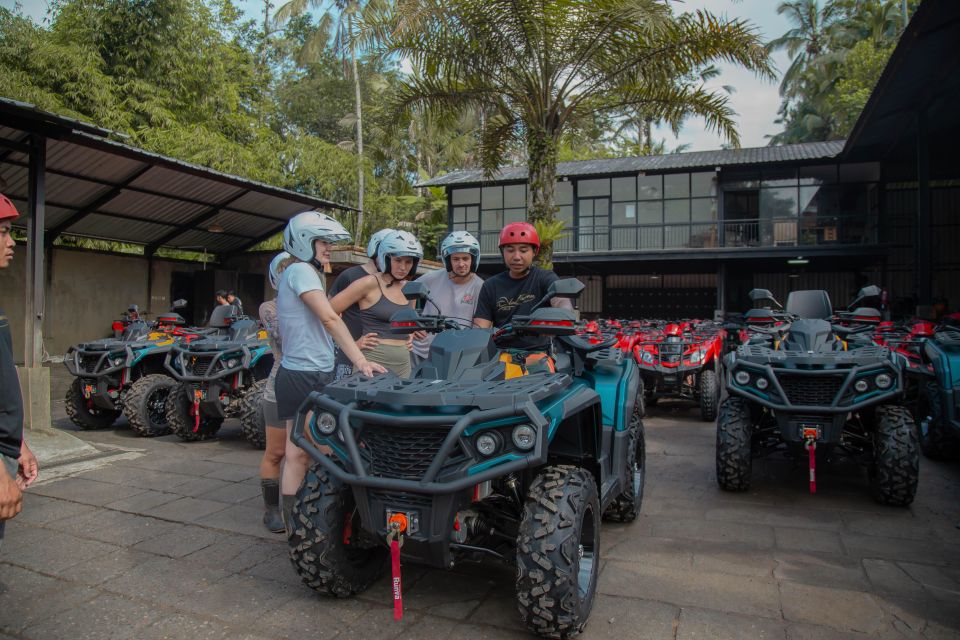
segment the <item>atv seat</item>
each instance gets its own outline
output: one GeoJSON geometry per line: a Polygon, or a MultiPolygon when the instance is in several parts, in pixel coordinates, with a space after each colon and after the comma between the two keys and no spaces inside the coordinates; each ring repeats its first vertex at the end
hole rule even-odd
{"type": "Polygon", "coordinates": [[[236,308],[232,305],[218,305],[212,310],[207,326],[213,328],[228,328],[232,322],[236,317],[236,308]]]}
{"type": "Polygon", "coordinates": [[[789,293],[786,305],[786,311],[805,319],[818,319],[827,320],[833,317],[833,309],[828,293],[823,290],[802,290],[789,293]]]}

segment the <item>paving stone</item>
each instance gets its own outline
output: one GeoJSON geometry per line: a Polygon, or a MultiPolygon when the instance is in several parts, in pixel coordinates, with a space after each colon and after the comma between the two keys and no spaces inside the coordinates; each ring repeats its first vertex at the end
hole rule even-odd
{"type": "Polygon", "coordinates": [[[309,637],[323,640],[337,636],[341,631],[367,614],[371,607],[370,603],[351,598],[347,599],[331,598],[322,596],[301,585],[302,589],[297,590],[293,598],[277,607],[268,608],[252,625],[257,631],[280,637],[309,637]]]}
{"type": "Polygon", "coordinates": [[[74,477],[158,491],[166,491],[193,479],[193,476],[162,471],[148,470],[116,466],[110,466],[84,473],[74,477]]]}
{"type": "Polygon", "coordinates": [[[774,546],[773,528],[767,525],[756,525],[745,523],[714,521],[708,521],[700,519],[660,518],[652,518],[651,535],[658,537],[703,540],[719,543],[735,543],[739,545],[750,545],[757,548],[766,549],[774,546]]]}
{"type": "Polygon", "coordinates": [[[228,575],[225,571],[195,565],[183,560],[160,557],[154,558],[135,567],[128,572],[116,578],[102,583],[101,588],[111,592],[144,601],[161,601],[167,603],[173,602],[177,597],[187,596],[220,580],[228,575]]]}
{"type": "Polygon", "coordinates": [[[464,576],[445,571],[431,571],[421,579],[404,589],[404,607],[438,616],[464,620],[479,606],[481,601],[501,583],[496,580],[490,579],[477,579],[465,580],[464,576]]]}
{"type": "MultiPolygon", "coordinates": [[[[222,621],[183,613],[177,613],[170,615],[166,615],[149,627],[142,630],[138,636],[138,640],[182,640],[186,638],[193,640],[267,640],[271,637],[276,638],[276,635],[267,636],[251,633],[247,630],[225,625],[222,621]]],[[[306,632],[303,637],[307,637],[306,632]]]]}
{"type": "Polygon", "coordinates": [[[80,478],[66,478],[55,482],[35,487],[32,487],[30,491],[41,495],[68,500],[88,505],[103,506],[108,503],[144,492],[142,488],[130,486],[126,486],[80,478]]]}
{"type": "MultiPolygon", "coordinates": [[[[421,637],[426,637],[420,622],[427,620],[432,622],[430,631],[433,638],[448,636],[457,623],[450,620],[431,618],[420,612],[405,609],[402,621],[394,621],[392,604],[389,608],[377,605],[368,607],[362,618],[342,629],[337,638],[345,640],[391,640],[395,639],[410,640],[411,635],[415,633],[421,637]]],[[[477,636],[471,633],[470,640],[477,636]]]]}
{"type": "Polygon", "coordinates": [[[772,578],[740,577],[732,580],[730,575],[691,570],[669,569],[615,561],[608,561],[600,576],[598,587],[599,593],[671,603],[678,606],[703,607],[721,611],[776,618],[780,618],[780,605],[776,582],[772,578]]]}
{"type": "MultiPolygon", "coordinates": [[[[262,456],[262,452],[253,449],[247,445],[246,449],[237,449],[229,452],[207,457],[207,460],[218,463],[241,466],[253,471],[253,475],[258,473],[258,466],[262,456]]],[[[219,476],[210,476],[214,478],[219,476]]]]}
{"type": "Polygon", "coordinates": [[[101,509],[48,524],[48,528],[67,532],[77,536],[98,540],[124,546],[134,545],[142,541],[162,535],[174,529],[176,525],[152,518],[108,509],[101,509]]]}
{"type": "Polygon", "coordinates": [[[225,538],[223,534],[196,526],[184,525],[173,525],[169,530],[161,535],[145,540],[134,546],[134,549],[153,554],[177,558],[185,556],[206,548],[212,545],[218,540],[225,538]]]}
{"type": "Polygon", "coordinates": [[[679,625],[675,636],[676,640],[739,640],[743,638],[750,638],[754,640],[784,640],[786,633],[785,626],[782,621],[707,610],[684,606],[679,615],[679,625]]]}
{"type": "Polygon", "coordinates": [[[776,526],[774,530],[777,549],[792,551],[820,552],[840,555],[844,553],[839,533],[820,530],[776,526]]]}
{"type": "Polygon", "coordinates": [[[110,509],[143,515],[152,515],[155,508],[181,498],[177,493],[172,493],[148,490],[130,497],[125,498],[108,503],[105,506],[110,509]]]}
{"type": "Polygon", "coordinates": [[[704,516],[707,520],[716,520],[737,523],[754,523],[780,527],[792,527],[821,530],[838,531],[843,527],[843,521],[840,515],[831,511],[816,509],[796,509],[753,505],[748,507],[744,506],[732,507],[714,508],[707,510],[704,516]]]}
{"type": "MultiPolygon", "coordinates": [[[[76,604],[96,597],[97,591],[81,586],[76,586],[55,578],[13,565],[0,563],[0,630],[7,632],[16,633],[28,625],[44,619],[49,615],[71,607],[76,604]],[[44,607],[34,606],[39,602],[44,602],[44,607]]],[[[9,557],[4,551],[4,557],[9,557]]]]}
{"type": "Polygon", "coordinates": [[[869,591],[870,585],[859,561],[843,556],[833,555],[777,552],[774,556],[777,564],[773,574],[778,580],[798,582],[814,585],[845,589],[869,591]]]}
{"type": "Polygon", "coordinates": [[[38,624],[27,627],[25,634],[29,637],[47,640],[63,639],[68,640],[99,640],[107,638],[120,640],[139,637],[139,632],[163,615],[161,611],[146,603],[137,603],[109,594],[102,594],[93,600],[52,616],[38,624]]]}
{"type": "Polygon", "coordinates": [[[158,518],[183,522],[195,522],[226,508],[226,504],[219,502],[194,498],[185,497],[161,506],[153,510],[153,515],[158,518]]]}
{"type": "Polygon", "coordinates": [[[209,583],[177,598],[175,606],[181,610],[214,617],[235,625],[248,625],[257,621],[268,611],[278,608],[298,595],[299,589],[279,583],[243,575],[229,575],[215,582],[209,583]]]}
{"type": "Polygon", "coordinates": [[[205,477],[195,478],[189,482],[179,486],[172,491],[186,497],[198,497],[215,490],[227,487],[236,486],[235,482],[205,477]]]}
{"type": "Polygon", "coordinates": [[[847,554],[853,557],[864,558],[876,558],[894,561],[903,561],[954,567],[960,567],[960,546],[946,544],[931,540],[926,541],[921,545],[904,539],[858,534],[841,533],[841,539],[847,554]]]}
{"type": "Polygon", "coordinates": [[[935,531],[927,524],[921,521],[908,510],[890,510],[882,515],[870,515],[862,514],[848,515],[844,516],[845,528],[849,532],[876,536],[882,536],[920,541],[924,540],[939,539],[935,531]]]}
{"type": "Polygon", "coordinates": [[[874,596],[862,592],[809,585],[785,581],[780,584],[781,598],[784,618],[792,622],[798,622],[831,627],[838,630],[865,633],[875,633],[883,628],[883,612],[874,596]]]}
{"type": "Polygon", "coordinates": [[[205,475],[205,477],[231,482],[240,482],[259,475],[258,467],[240,466],[233,464],[218,464],[218,468],[205,475]]]}
{"type": "Polygon", "coordinates": [[[197,524],[225,530],[270,540],[276,540],[277,535],[266,530],[262,523],[263,510],[241,505],[228,506],[226,503],[210,502],[219,506],[216,512],[198,519],[197,524]]]}
{"type": "Polygon", "coordinates": [[[891,561],[876,559],[863,559],[862,565],[872,585],[872,591],[880,593],[890,593],[910,597],[925,597],[925,592],[923,587],[898,565],[891,561]]]}
{"type": "Polygon", "coordinates": [[[220,464],[198,459],[185,459],[181,457],[172,458],[157,456],[149,456],[133,461],[125,461],[117,464],[132,467],[150,469],[193,476],[204,476],[221,468],[220,464]]]}
{"type": "Polygon", "coordinates": [[[29,533],[12,535],[9,529],[3,543],[3,558],[32,570],[55,575],[59,575],[67,569],[82,562],[118,551],[120,547],[98,541],[84,539],[62,532],[43,529],[30,529],[29,533]]]}
{"type": "Polygon", "coordinates": [[[229,483],[227,486],[218,488],[206,493],[200,494],[200,497],[206,500],[211,500],[235,504],[243,502],[255,497],[261,496],[261,490],[259,484],[253,485],[242,483],[229,483]]]}
{"type": "Polygon", "coordinates": [[[725,546],[709,544],[700,545],[701,551],[694,553],[692,566],[694,570],[701,570],[709,572],[742,576],[765,577],[771,577],[776,563],[771,551],[762,551],[746,548],[735,550],[725,546]]]}
{"type": "Polygon", "coordinates": [[[299,588],[305,586],[302,580],[295,570],[291,562],[287,553],[282,553],[274,554],[255,565],[245,570],[243,573],[251,576],[275,581],[299,588]]]}
{"type": "Polygon", "coordinates": [[[604,558],[610,560],[622,560],[632,562],[637,562],[667,568],[679,568],[688,569],[692,567],[693,557],[693,551],[698,547],[698,543],[688,540],[640,536],[630,536],[603,553],[604,558]]]}
{"type": "MultiPolygon", "coordinates": [[[[655,640],[663,638],[673,638],[675,626],[680,610],[673,605],[656,602],[597,594],[594,603],[590,618],[582,638],[601,640],[655,640]]],[[[518,629],[522,629],[514,603],[513,610],[514,616],[518,621],[518,629]]]]}
{"type": "Polygon", "coordinates": [[[94,506],[69,501],[35,494],[31,489],[23,494],[23,505],[21,513],[16,517],[16,522],[37,525],[44,525],[58,520],[76,516],[96,510],[94,506]]]}
{"type": "Polygon", "coordinates": [[[828,627],[806,624],[788,624],[786,627],[786,640],[863,640],[868,637],[859,633],[838,631],[838,630],[828,627]]]}
{"type": "Polygon", "coordinates": [[[185,556],[185,560],[192,564],[215,568],[232,573],[241,572],[264,562],[269,559],[275,559],[278,564],[286,567],[292,572],[292,568],[288,559],[288,548],[282,535],[279,540],[271,541],[261,540],[253,537],[230,534],[224,534],[215,544],[185,556]]]}
{"type": "Polygon", "coordinates": [[[960,583],[946,571],[939,567],[935,566],[904,562],[900,562],[900,567],[915,580],[921,584],[937,599],[960,602],[960,583]]]}
{"type": "Polygon", "coordinates": [[[61,576],[65,579],[89,585],[94,586],[123,575],[154,557],[150,554],[130,549],[123,548],[111,553],[77,564],[61,572],[61,576]]]}

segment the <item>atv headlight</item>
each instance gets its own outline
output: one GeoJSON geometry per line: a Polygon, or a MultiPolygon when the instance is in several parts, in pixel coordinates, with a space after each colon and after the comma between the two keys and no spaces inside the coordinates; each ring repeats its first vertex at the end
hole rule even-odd
{"type": "Polygon", "coordinates": [[[231,358],[225,361],[225,366],[228,368],[233,368],[239,365],[239,361],[237,358],[231,358]]]}
{"type": "Polygon", "coordinates": [[[891,387],[893,383],[893,379],[890,375],[885,373],[880,373],[875,379],[875,383],[879,389],[887,389],[891,387]]]}
{"type": "Polygon", "coordinates": [[[769,384],[768,380],[766,378],[760,377],[755,381],[755,386],[760,390],[764,390],[768,388],[769,384]]]}
{"type": "Polygon", "coordinates": [[[865,379],[860,379],[855,382],[854,387],[857,392],[862,393],[866,392],[869,388],[869,384],[865,379]]]}
{"type": "Polygon", "coordinates": [[[125,358],[121,357],[115,357],[117,358],[113,358],[112,362],[113,366],[119,366],[123,364],[125,360],[125,358]]]}
{"type": "Polygon", "coordinates": [[[325,436],[330,436],[336,431],[337,425],[336,418],[331,413],[323,412],[317,418],[316,424],[320,433],[325,436]]]}
{"type": "Polygon", "coordinates": [[[705,351],[697,349],[690,354],[690,359],[691,363],[695,363],[699,362],[703,359],[705,355],[705,351]]]}
{"type": "Polygon", "coordinates": [[[646,363],[651,364],[655,361],[652,353],[648,351],[642,351],[641,360],[646,363]]]}
{"type": "Polygon", "coordinates": [[[488,457],[494,454],[498,448],[498,438],[492,433],[483,433],[476,438],[475,445],[478,452],[484,457],[488,457]]]}
{"type": "Polygon", "coordinates": [[[536,443],[536,431],[531,425],[525,424],[521,424],[514,428],[512,434],[512,439],[513,443],[518,449],[526,451],[532,449],[536,443]]]}
{"type": "Polygon", "coordinates": [[[748,372],[741,370],[735,374],[734,378],[737,383],[741,385],[747,385],[750,381],[750,376],[748,372]]]}

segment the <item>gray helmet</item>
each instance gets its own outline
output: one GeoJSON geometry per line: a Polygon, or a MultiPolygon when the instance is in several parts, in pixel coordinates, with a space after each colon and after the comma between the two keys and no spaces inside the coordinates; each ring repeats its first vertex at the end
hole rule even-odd
{"type": "Polygon", "coordinates": [[[386,228],[378,231],[373,234],[368,242],[366,253],[369,259],[374,259],[377,254],[377,250],[380,243],[387,236],[396,230],[390,228],[386,228]]]}
{"type": "Polygon", "coordinates": [[[280,266],[286,260],[292,257],[290,253],[285,251],[278,254],[271,260],[268,271],[270,283],[274,290],[278,290],[281,275],[280,266]]]}
{"type": "Polygon", "coordinates": [[[454,231],[445,237],[440,246],[440,257],[448,272],[452,271],[452,265],[450,260],[450,256],[455,253],[468,253],[472,256],[471,267],[471,272],[476,273],[480,260],[480,245],[477,239],[473,235],[466,231],[454,231]]]}
{"type": "Polygon", "coordinates": [[[289,221],[284,231],[283,238],[283,246],[288,253],[305,262],[312,261],[315,255],[314,241],[318,239],[333,243],[338,243],[350,240],[350,235],[340,222],[328,215],[314,211],[308,211],[297,214],[289,221]]]}
{"type": "Polygon", "coordinates": [[[423,250],[421,244],[411,233],[404,231],[394,231],[380,242],[376,259],[378,269],[382,272],[390,274],[390,258],[395,257],[409,256],[414,258],[414,263],[410,273],[415,273],[418,265],[423,256],[423,250]]]}

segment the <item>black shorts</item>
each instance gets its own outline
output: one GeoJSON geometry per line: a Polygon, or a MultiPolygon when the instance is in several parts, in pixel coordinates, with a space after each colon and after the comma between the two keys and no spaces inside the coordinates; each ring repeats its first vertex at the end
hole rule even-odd
{"type": "Polygon", "coordinates": [[[288,370],[281,365],[277,373],[275,384],[275,390],[278,416],[281,421],[294,418],[300,406],[312,391],[322,391],[327,384],[332,381],[333,372],[305,371],[288,370]]]}

